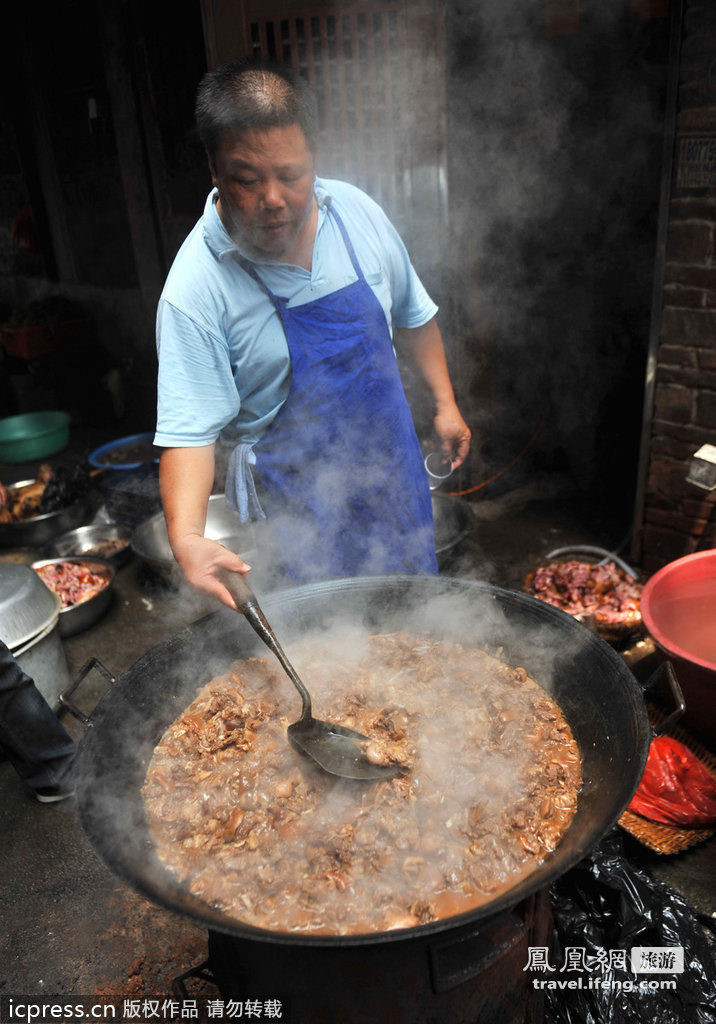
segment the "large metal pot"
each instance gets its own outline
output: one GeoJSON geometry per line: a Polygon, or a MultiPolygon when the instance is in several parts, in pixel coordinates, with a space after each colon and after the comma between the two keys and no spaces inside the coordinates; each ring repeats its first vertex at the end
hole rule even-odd
{"type": "Polygon", "coordinates": [[[53,621],[46,626],[38,635],[18,649],[11,650],[15,659],[26,674],[34,681],[37,688],[53,711],[60,711],[60,694],[70,683],[69,671],[58,624],[59,611],[53,621]]]}
{"type": "MultiPolygon", "coordinates": [[[[486,643],[500,649],[506,663],[524,666],[559,702],[582,751],[584,785],[575,819],[557,850],[531,875],[489,903],[471,912],[412,929],[361,936],[306,936],[271,932],[245,925],[203,904],[165,870],[153,853],[140,791],[152,752],[162,733],[210,678],[225,670],[230,660],[255,653],[261,645],[244,619],[225,609],[196,622],[150,650],[119,678],[101,699],[80,742],[77,761],[79,813],[88,836],[111,869],[148,898],[209,928],[229,935],[293,946],[371,945],[394,942],[410,933],[429,934],[489,917],[542,889],[581,859],[619,818],[632,796],[643,771],[651,735],[641,688],[620,657],[600,638],[562,612],[527,595],[505,591],[484,583],[434,576],[382,576],[315,584],[262,595],[262,606],[283,642],[344,621],[377,632],[401,629],[472,644],[486,643]]],[[[287,715],[292,711],[296,697],[287,681],[287,715]]]]}
{"type": "Polygon", "coordinates": [[[472,515],[472,509],[468,502],[460,498],[433,492],[431,497],[434,525],[436,555],[440,566],[444,566],[449,556],[460,544],[468,534],[472,515]]]}
{"type": "Polygon", "coordinates": [[[60,636],[59,623],[61,604],[59,598],[46,587],[31,568],[13,563],[0,563],[0,635],[20,666],[34,681],[39,691],[55,711],[60,705],[60,694],[70,683],[68,667],[60,636]]]}

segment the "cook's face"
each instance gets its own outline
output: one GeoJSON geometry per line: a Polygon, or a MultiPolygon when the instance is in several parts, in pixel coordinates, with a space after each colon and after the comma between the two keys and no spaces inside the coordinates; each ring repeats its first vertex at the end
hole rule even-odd
{"type": "Polygon", "coordinates": [[[257,129],[225,136],[211,167],[213,182],[219,193],[218,212],[227,231],[243,250],[254,256],[289,262],[310,232],[315,202],[313,187],[315,178],[313,157],[301,128],[297,124],[284,127],[257,129]]]}

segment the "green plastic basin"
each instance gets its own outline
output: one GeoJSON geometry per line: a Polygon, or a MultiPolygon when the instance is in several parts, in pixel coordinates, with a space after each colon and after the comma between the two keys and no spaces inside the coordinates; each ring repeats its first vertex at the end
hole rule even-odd
{"type": "Polygon", "coordinates": [[[48,457],[64,449],[69,442],[70,414],[60,411],[48,411],[27,413],[0,419],[0,461],[11,463],[27,462],[48,457]]]}

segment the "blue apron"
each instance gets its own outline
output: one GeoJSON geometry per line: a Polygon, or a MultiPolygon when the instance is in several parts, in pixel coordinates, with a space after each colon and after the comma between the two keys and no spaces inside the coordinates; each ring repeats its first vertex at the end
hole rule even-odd
{"type": "Polygon", "coordinates": [[[243,266],[273,302],[285,332],[292,363],[291,390],[272,424],[253,447],[254,479],[287,578],[294,582],[383,573],[437,573],[431,498],[421,450],[401,381],[384,309],[365,279],[346,229],[335,210],[330,210],[339,227],[358,280],[319,299],[293,307],[266,286],[250,263],[243,266]]]}

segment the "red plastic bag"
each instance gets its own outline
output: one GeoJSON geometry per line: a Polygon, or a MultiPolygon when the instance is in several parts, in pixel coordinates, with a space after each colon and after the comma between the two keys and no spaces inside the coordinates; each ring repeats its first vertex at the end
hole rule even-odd
{"type": "Polygon", "coordinates": [[[667,736],[659,736],[652,740],[643,776],[627,810],[654,821],[671,825],[702,827],[716,823],[716,779],[700,760],[684,744],[667,736]]]}

